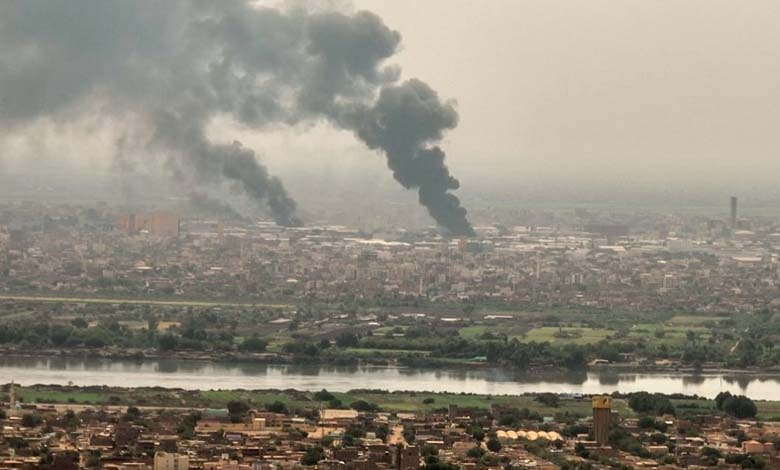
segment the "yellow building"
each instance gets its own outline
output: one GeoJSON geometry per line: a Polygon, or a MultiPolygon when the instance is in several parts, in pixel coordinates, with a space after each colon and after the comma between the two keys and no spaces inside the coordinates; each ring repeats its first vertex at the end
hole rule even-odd
{"type": "Polygon", "coordinates": [[[613,400],[608,396],[595,396],[592,398],[593,420],[593,430],[594,440],[601,446],[608,444],[608,439],[612,417],[611,405],[613,400]]]}
{"type": "Polygon", "coordinates": [[[143,231],[157,237],[169,237],[176,238],[179,234],[179,219],[176,214],[168,211],[158,210],[147,214],[127,214],[120,217],[117,221],[117,227],[129,235],[134,235],[143,231]]]}

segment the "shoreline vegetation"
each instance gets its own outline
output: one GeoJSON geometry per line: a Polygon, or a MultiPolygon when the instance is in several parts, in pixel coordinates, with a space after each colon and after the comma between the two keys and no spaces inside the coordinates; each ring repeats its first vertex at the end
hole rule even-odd
{"type": "MultiPolygon", "coordinates": [[[[563,415],[583,418],[591,415],[591,395],[572,394],[530,393],[514,395],[498,395],[417,391],[395,391],[360,389],[343,392],[266,389],[198,390],[158,387],[128,387],[49,385],[42,384],[27,386],[0,384],[0,401],[9,406],[11,386],[20,409],[50,409],[118,407],[189,409],[225,409],[230,402],[241,401],[257,409],[280,408],[302,413],[312,412],[325,408],[338,408],[391,413],[423,413],[444,412],[451,406],[489,410],[494,406],[516,408],[539,419],[563,415]]],[[[719,414],[718,397],[711,399],[694,395],[674,394],[650,394],[642,392],[623,393],[612,393],[613,410],[625,418],[637,417],[643,412],[636,403],[664,403],[668,413],[681,417],[706,414],[719,414]]],[[[753,400],[756,408],[755,419],[759,421],[780,421],[780,401],[753,400]]]]}
{"type": "Polygon", "coordinates": [[[78,359],[95,359],[133,361],[146,361],[171,360],[218,364],[236,363],[249,364],[330,366],[339,367],[369,367],[410,368],[424,370],[457,369],[466,367],[528,373],[532,375],[536,373],[563,373],[572,374],[603,371],[621,373],[659,373],[700,375],[725,374],[752,377],[780,377],[780,367],[763,367],[743,368],[710,366],[698,367],[676,364],[657,365],[651,364],[633,364],[617,363],[588,365],[576,369],[541,367],[519,368],[508,365],[498,365],[480,361],[449,360],[445,358],[428,358],[424,361],[416,361],[414,357],[406,356],[395,357],[389,356],[372,358],[355,356],[337,356],[315,357],[273,353],[245,353],[237,352],[213,354],[199,352],[195,353],[184,351],[163,353],[155,350],[140,350],[126,351],[107,349],[98,350],[90,349],[53,349],[49,350],[8,348],[0,347],[0,355],[7,358],[78,359]]]}
{"type": "Polygon", "coordinates": [[[25,296],[19,292],[0,295],[0,354],[46,357],[97,357],[119,360],[168,359],[222,362],[251,362],[259,364],[345,366],[385,366],[430,369],[493,369],[516,373],[555,372],[583,375],[590,370],[684,373],[780,374],[780,348],[773,347],[780,336],[780,316],[768,310],[749,315],[671,311],[628,311],[568,306],[528,309],[479,303],[415,306],[367,300],[363,303],[248,304],[216,301],[88,298],[63,291],[60,297],[25,296]]]}

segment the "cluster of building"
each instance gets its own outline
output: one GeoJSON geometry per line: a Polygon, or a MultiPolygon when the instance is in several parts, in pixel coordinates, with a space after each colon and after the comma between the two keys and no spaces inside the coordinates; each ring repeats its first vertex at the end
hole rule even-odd
{"type": "Polygon", "coordinates": [[[147,234],[154,237],[178,237],[180,229],[180,221],[178,216],[174,212],[160,210],[156,210],[148,214],[131,213],[120,216],[116,223],[116,227],[128,235],[147,234]]]}
{"type": "Polygon", "coordinates": [[[323,409],[296,414],[251,411],[237,419],[223,410],[143,409],[96,409],[59,405],[40,405],[8,410],[9,416],[4,419],[0,444],[0,469],[47,468],[61,470],[96,468],[119,470],[277,470],[307,467],[324,470],[521,469],[602,468],[695,469],[716,466],[729,469],[746,468],[743,462],[762,462],[765,468],[780,468],[777,446],[780,426],[770,423],[743,422],[712,415],[683,420],[670,416],[656,418],[664,431],[641,428],[639,420],[622,418],[611,409],[611,397],[592,397],[593,416],[576,420],[561,416],[510,422],[503,418],[519,411],[497,404],[490,410],[451,406],[439,412],[417,413],[358,412],[352,409],[323,409]],[[629,451],[623,450],[611,438],[615,429],[641,443],[629,451]]]}
{"type": "Polygon", "coordinates": [[[478,237],[470,239],[448,239],[432,234],[397,231],[367,235],[349,227],[325,226],[284,229],[269,223],[181,220],[176,214],[164,211],[117,216],[107,208],[100,211],[66,207],[33,210],[21,204],[0,210],[0,291],[52,290],[194,296],[198,295],[320,299],[400,297],[435,301],[494,300],[542,306],[583,306],[640,309],[670,307],[701,311],[752,311],[773,306],[780,281],[780,231],[773,220],[756,219],[742,220],[733,215],[729,223],[698,216],[650,216],[626,219],[624,223],[589,223],[588,214],[574,215],[567,226],[477,226],[478,237]]]}
{"type": "Polygon", "coordinates": [[[180,220],[176,214],[163,211],[122,216],[68,207],[49,208],[46,216],[23,205],[6,207],[0,214],[0,291],[52,290],[129,292],[186,296],[211,295],[293,299],[299,297],[328,300],[346,297],[404,297],[436,300],[493,299],[544,306],[577,305],[599,307],[649,308],[674,307],[703,311],[751,311],[775,305],[780,276],[778,253],[780,234],[769,221],[751,230],[735,229],[708,219],[674,217],[660,230],[642,225],[586,224],[576,217],[569,227],[522,226],[510,227],[477,227],[478,237],[471,239],[447,239],[423,233],[394,232],[367,236],[352,228],[329,226],[284,229],[268,223],[227,223],[220,221],[180,220]]]}

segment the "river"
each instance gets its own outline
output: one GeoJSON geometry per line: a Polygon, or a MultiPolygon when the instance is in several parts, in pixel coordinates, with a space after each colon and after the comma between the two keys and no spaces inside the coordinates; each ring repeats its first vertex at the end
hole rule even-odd
{"type": "Polygon", "coordinates": [[[521,394],[527,392],[577,393],[585,394],[640,391],[695,394],[712,398],[721,390],[747,395],[754,399],[778,399],[779,375],[716,373],[691,374],[687,373],[652,372],[642,373],[605,370],[581,372],[530,373],[494,368],[447,369],[414,369],[387,367],[353,366],[275,365],[248,363],[229,363],[171,360],[132,360],[61,358],[45,358],[8,356],[0,358],[0,383],[77,385],[81,386],[98,385],[129,387],[149,387],[154,386],[188,389],[283,389],[344,391],[360,388],[395,390],[493,394],[521,394]]]}

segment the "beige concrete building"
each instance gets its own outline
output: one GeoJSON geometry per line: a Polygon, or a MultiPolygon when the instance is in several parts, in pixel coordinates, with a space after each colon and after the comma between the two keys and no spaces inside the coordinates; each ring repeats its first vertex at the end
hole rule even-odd
{"type": "Polygon", "coordinates": [[[154,470],[189,470],[189,456],[180,454],[164,452],[156,452],[154,458],[154,470]]]}

